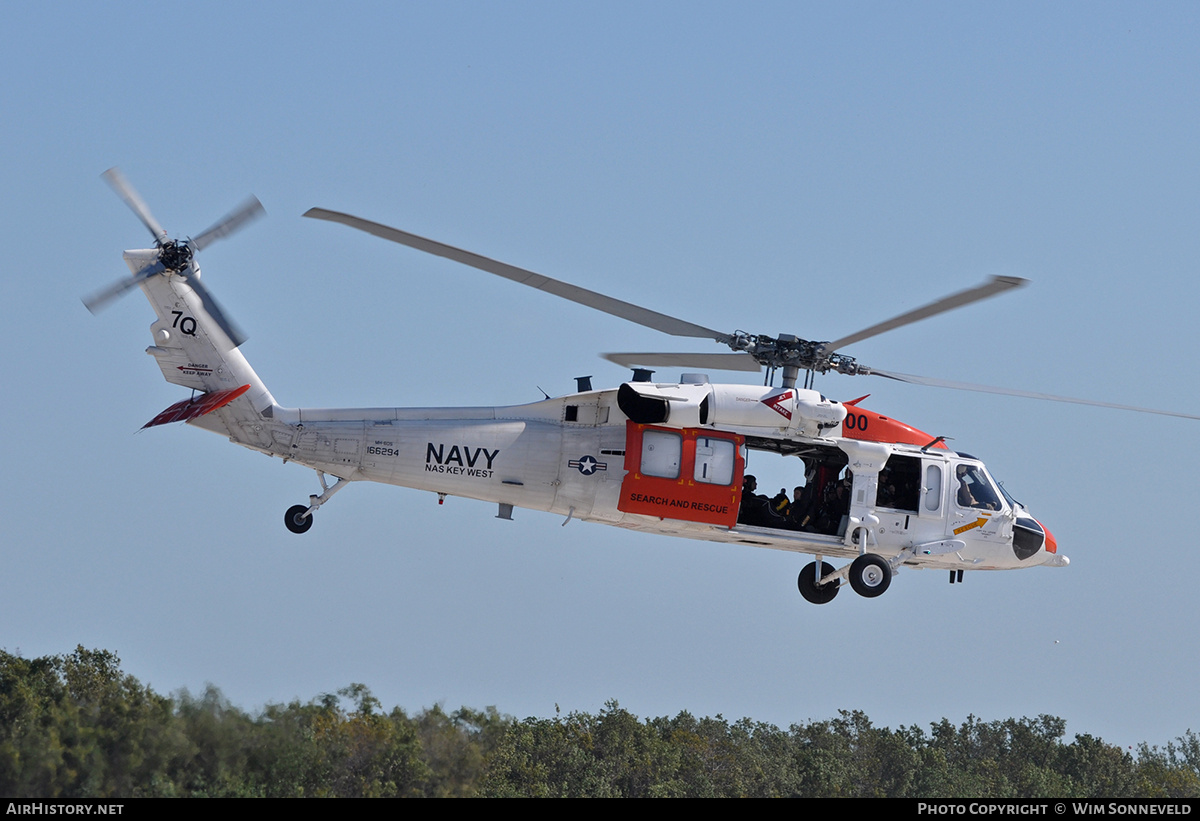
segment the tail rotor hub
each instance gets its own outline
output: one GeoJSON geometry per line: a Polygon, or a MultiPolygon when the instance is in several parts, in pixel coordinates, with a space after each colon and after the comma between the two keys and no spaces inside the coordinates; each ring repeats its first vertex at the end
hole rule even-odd
{"type": "Polygon", "coordinates": [[[194,251],[187,242],[181,242],[177,240],[170,240],[162,245],[159,260],[167,271],[178,272],[184,270],[193,259],[194,251]]]}

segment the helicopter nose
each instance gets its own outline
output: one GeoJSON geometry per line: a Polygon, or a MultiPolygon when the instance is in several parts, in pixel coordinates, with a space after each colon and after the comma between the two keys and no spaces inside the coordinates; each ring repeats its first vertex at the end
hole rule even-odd
{"type": "Polygon", "coordinates": [[[1045,535],[1045,551],[1052,554],[1057,554],[1057,541],[1049,530],[1038,520],[1036,520],[1041,527],[1045,535]]]}
{"type": "Polygon", "coordinates": [[[1018,560],[1023,561],[1031,559],[1043,550],[1053,555],[1057,549],[1057,542],[1047,529],[1037,520],[1027,515],[1019,515],[1014,524],[1012,549],[1018,560]]]}

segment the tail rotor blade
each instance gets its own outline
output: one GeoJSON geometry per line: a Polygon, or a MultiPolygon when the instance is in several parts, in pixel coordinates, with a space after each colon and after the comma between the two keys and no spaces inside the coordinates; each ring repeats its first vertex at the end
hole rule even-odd
{"type": "Polygon", "coordinates": [[[104,289],[82,300],[84,304],[91,313],[96,314],[114,300],[151,277],[164,271],[165,269],[161,262],[155,261],[140,270],[131,277],[121,279],[104,289]]]}
{"type": "Polygon", "coordinates": [[[231,340],[235,348],[240,346],[246,341],[247,337],[226,313],[204,285],[198,276],[193,275],[187,278],[187,282],[200,299],[205,310],[231,340]]]}
{"type": "Polygon", "coordinates": [[[168,238],[167,234],[151,213],[146,205],[118,168],[114,166],[101,175],[105,180],[148,229],[154,237],[157,245],[161,246],[165,244],[168,238]]]}
{"type": "Polygon", "coordinates": [[[248,223],[265,214],[265,210],[260,201],[252,195],[244,203],[210,227],[189,241],[189,243],[195,251],[200,251],[215,241],[234,233],[248,223]]]}

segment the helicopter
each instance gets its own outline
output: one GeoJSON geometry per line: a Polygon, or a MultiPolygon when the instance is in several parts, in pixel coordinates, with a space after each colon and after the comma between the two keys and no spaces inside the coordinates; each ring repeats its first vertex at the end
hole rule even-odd
{"type": "Polygon", "coordinates": [[[498,519],[511,520],[515,509],[529,509],[638,531],[812,555],[796,580],[804,600],[827,604],[845,585],[864,598],[881,596],[902,567],[948,570],[950,583],[962,583],[964,571],[1068,566],[1052,533],[994,479],[980,459],[948,448],[946,440],[862,406],[863,397],[839,403],[814,389],[814,376],[828,372],[1185,417],[1200,416],[929,378],[868,367],[840,351],[854,343],[1024,286],[1024,278],[997,277],[833,341],[811,341],[792,335],[718,331],[404,231],[337,211],[313,207],[303,216],[339,224],[475,268],[674,336],[708,339],[730,348],[730,353],[609,353],[605,359],[632,369],[632,378],[615,388],[594,390],[589,377],[578,377],[575,393],[515,406],[400,408],[290,408],[279,404],[239,350],[246,338],[202,282],[196,254],[214,241],[229,236],[265,212],[253,197],[194,238],[171,239],[118,168],[102,176],[154,236],[154,247],[123,253],[131,274],[83,301],[93,313],[137,286],[156,312],[148,352],[169,381],[194,393],[157,414],[143,428],[181,422],[219,434],[238,445],[315,470],[321,491],[285,511],[284,524],[293,534],[307,533],[318,510],[351,482],[372,481],[434,492],[440,504],[451,495],[496,504],[498,519]],[[749,464],[768,454],[780,455],[796,478],[795,497],[759,495],[749,464]],[[767,372],[763,385],[712,383],[706,370],[767,372]],[[690,368],[676,381],[652,381],[653,367],[690,368]]]}

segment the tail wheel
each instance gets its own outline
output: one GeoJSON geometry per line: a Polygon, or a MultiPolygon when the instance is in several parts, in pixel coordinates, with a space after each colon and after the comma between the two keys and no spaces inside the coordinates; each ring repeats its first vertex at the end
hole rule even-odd
{"type": "Polygon", "coordinates": [[[301,534],[307,532],[311,527],[313,523],[313,515],[304,516],[308,509],[307,505],[296,505],[289,508],[285,514],[284,519],[287,529],[293,533],[301,534]]]}
{"type": "Polygon", "coordinates": [[[890,584],[892,573],[890,565],[886,560],[875,554],[868,553],[858,556],[851,565],[848,576],[851,587],[860,595],[869,598],[878,596],[885,592],[890,584]]]}
{"type": "Polygon", "coordinates": [[[809,603],[820,604],[828,603],[837,595],[840,583],[836,580],[823,585],[817,585],[818,579],[837,571],[833,566],[825,562],[821,562],[819,577],[817,570],[817,563],[814,561],[805,566],[799,575],[797,584],[800,593],[809,603]]]}

